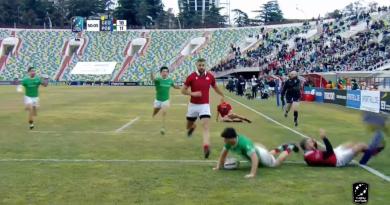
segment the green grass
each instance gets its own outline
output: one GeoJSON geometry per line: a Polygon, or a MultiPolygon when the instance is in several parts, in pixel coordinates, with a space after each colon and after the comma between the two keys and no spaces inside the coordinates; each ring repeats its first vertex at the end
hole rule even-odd
{"type": "MultiPolygon", "coordinates": [[[[242,164],[241,170],[212,172],[213,163],[133,162],[8,162],[2,161],[0,165],[0,204],[298,204],[352,204],[352,184],[361,180],[370,184],[369,204],[386,205],[390,199],[390,184],[376,176],[356,166],[341,168],[318,168],[308,167],[301,163],[286,164],[278,168],[259,168],[257,178],[250,180],[243,178],[250,168],[248,164],[242,164]]],[[[197,129],[192,138],[187,138],[185,131],[185,118],[187,98],[180,95],[178,91],[174,90],[171,97],[171,106],[168,115],[166,136],[159,135],[160,120],[151,118],[154,91],[153,87],[50,87],[41,89],[41,105],[35,131],[54,131],[45,133],[28,131],[27,114],[23,109],[23,96],[16,92],[15,87],[0,86],[0,159],[126,159],[130,160],[147,159],[163,159],[167,160],[184,159],[202,160],[201,137],[201,130],[197,129]],[[121,133],[113,132],[136,117],[141,118],[121,133]]],[[[361,112],[333,105],[310,103],[301,103],[300,125],[296,130],[305,134],[316,136],[320,127],[325,128],[334,146],[346,141],[359,141],[368,142],[372,136],[361,122],[361,112]]],[[[234,126],[240,132],[270,148],[286,142],[299,142],[301,137],[231,101],[235,112],[246,115],[253,120],[252,124],[230,124],[216,123],[214,117],[211,126],[212,155],[210,160],[216,160],[222,146],[222,139],[218,136],[225,126],[234,126]]],[[[285,119],[280,109],[276,108],[274,101],[250,101],[232,96],[234,98],[284,124],[292,128],[292,117],[285,119]]],[[[390,149],[385,149],[382,153],[371,161],[369,165],[386,175],[390,175],[390,149]]],[[[295,154],[288,161],[303,162],[301,154],[295,154]]],[[[212,93],[213,113],[219,99],[212,93]]]]}

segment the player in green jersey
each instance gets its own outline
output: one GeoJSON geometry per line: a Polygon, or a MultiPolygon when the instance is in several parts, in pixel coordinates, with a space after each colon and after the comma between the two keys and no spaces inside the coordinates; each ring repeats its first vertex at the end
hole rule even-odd
{"type": "Polygon", "coordinates": [[[29,124],[29,128],[32,129],[34,128],[34,119],[37,115],[37,108],[39,105],[39,86],[42,85],[45,87],[48,85],[48,78],[46,75],[45,79],[41,79],[40,77],[36,76],[35,68],[33,67],[29,67],[28,70],[28,74],[29,76],[24,78],[21,85],[25,88],[24,104],[25,104],[26,109],[29,113],[28,120],[29,124]]]}
{"type": "Polygon", "coordinates": [[[221,135],[224,139],[225,144],[222,151],[218,161],[217,165],[213,170],[218,170],[223,167],[229,151],[231,151],[242,156],[251,162],[251,170],[249,174],[244,177],[247,178],[252,178],[256,176],[257,171],[259,164],[267,167],[275,167],[280,166],[283,162],[291,153],[291,151],[298,152],[299,148],[294,144],[284,144],[270,151],[267,150],[263,145],[259,144],[254,144],[250,139],[243,135],[237,134],[234,128],[226,128],[221,135]],[[279,154],[278,158],[275,159],[275,155],[279,154]]]}
{"type": "Polygon", "coordinates": [[[173,87],[176,89],[180,89],[180,87],[174,84],[173,80],[172,79],[168,77],[169,73],[169,68],[164,66],[160,68],[160,77],[155,78],[154,74],[152,72],[151,75],[151,79],[154,83],[156,92],[156,95],[154,103],[153,117],[155,117],[160,111],[161,109],[162,117],[162,127],[160,131],[160,132],[163,136],[165,133],[165,120],[168,107],[169,109],[170,103],[169,99],[170,97],[170,88],[173,87]]]}

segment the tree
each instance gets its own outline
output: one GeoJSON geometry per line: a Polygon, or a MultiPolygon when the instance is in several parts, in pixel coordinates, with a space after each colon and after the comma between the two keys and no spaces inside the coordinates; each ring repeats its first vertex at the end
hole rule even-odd
{"type": "Polygon", "coordinates": [[[250,20],[247,14],[239,9],[233,9],[235,10],[231,10],[235,13],[234,22],[238,27],[242,27],[250,25],[250,20]]]}
{"type": "Polygon", "coordinates": [[[158,24],[158,22],[162,21],[163,15],[163,5],[161,0],[119,0],[119,7],[117,7],[114,13],[114,16],[119,19],[123,19],[127,20],[129,25],[141,26],[145,26],[145,27],[158,24]]]}
{"type": "Polygon", "coordinates": [[[332,12],[326,14],[326,17],[331,18],[338,19],[342,17],[342,14],[340,10],[337,9],[332,12]]]}
{"type": "Polygon", "coordinates": [[[205,11],[204,25],[205,27],[214,28],[219,27],[223,27],[226,22],[226,16],[222,16],[220,13],[220,12],[222,8],[218,8],[213,5],[212,5],[209,10],[205,11]]]}
{"type": "Polygon", "coordinates": [[[21,13],[20,10],[22,3],[22,1],[20,0],[3,0],[1,1],[0,2],[0,9],[2,12],[2,14],[0,16],[0,24],[10,26],[14,24],[14,23],[19,24],[20,18],[21,13]]]}
{"type": "Polygon", "coordinates": [[[178,17],[180,20],[183,28],[201,28],[202,26],[202,16],[201,12],[197,11],[193,11],[183,10],[183,11],[179,13],[178,17]]]}
{"type": "Polygon", "coordinates": [[[76,16],[80,16],[88,18],[88,17],[98,15],[101,13],[105,12],[105,1],[103,0],[68,0],[67,3],[67,7],[69,11],[68,16],[66,17],[70,18],[76,16]]]}
{"type": "Polygon", "coordinates": [[[139,25],[137,21],[136,12],[137,14],[136,0],[120,0],[118,1],[119,5],[114,12],[114,16],[118,19],[120,19],[127,20],[127,24],[130,25],[139,25]]]}
{"type": "Polygon", "coordinates": [[[69,23],[69,19],[67,17],[69,12],[66,6],[66,0],[58,0],[53,6],[53,10],[54,11],[50,12],[50,17],[52,21],[53,26],[55,27],[59,27],[63,28],[67,22],[68,23],[69,23]]]}
{"type": "Polygon", "coordinates": [[[281,10],[277,1],[278,0],[271,0],[264,4],[263,5],[260,10],[254,12],[258,12],[260,14],[256,17],[260,20],[265,24],[270,23],[274,23],[283,21],[283,14],[281,10]]]}
{"type": "Polygon", "coordinates": [[[368,6],[369,6],[371,12],[372,11],[373,13],[373,11],[377,11],[378,5],[378,3],[376,2],[370,2],[368,6]]]}

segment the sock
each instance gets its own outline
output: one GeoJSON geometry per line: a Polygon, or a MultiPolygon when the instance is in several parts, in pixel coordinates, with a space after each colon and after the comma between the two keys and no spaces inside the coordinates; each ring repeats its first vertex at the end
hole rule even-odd
{"type": "Polygon", "coordinates": [[[33,120],[29,120],[29,124],[33,124],[33,120]]]}
{"type": "Polygon", "coordinates": [[[208,149],[209,147],[209,145],[208,144],[204,144],[203,147],[204,149],[208,149]]]}
{"type": "Polygon", "coordinates": [[[380,143],[383,139],[383,134],[381,130],[377,130],[374,135],[368,149],[365,152],[363,156],[359,162],[361,164],[366,164],[372,156],[377,154],[381,151],[382,151],[384,147],[378,147],[380,143]]]}
{"type": "Polygon", "coordinates": [[[279,153],[286,150],[288,146],[287,144],[282,144],[284,145],[281,145],[274,149],[275,152],[278,153],[279,153]]]}
{"type": "Polygon", "coordinates": [[[298,118],[298,111],[294,111],[294,122],[296,122],[298,118]]]}

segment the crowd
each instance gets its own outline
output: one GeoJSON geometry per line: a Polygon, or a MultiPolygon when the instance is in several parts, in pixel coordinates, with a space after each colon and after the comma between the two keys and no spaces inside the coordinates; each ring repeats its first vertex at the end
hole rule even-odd
{"type": "MultiPolygon", "coordinates": [[[[299,29],[290,29],[283,32],[274,30],[274,34],[271,39],[268,33],[263,34],[263,43],[258,48],[249,51],[244,54],[240,51],[235,53],[234,57],[228,60],[224,61],[211,69],[215,72],[223,71],[240,67],[258,67],[265,74],[284,75],[290,71],[295,70],[302,74],[317,72],[344,71],[363,71],[372,70],[375,65],[381,63],[390,58],[390,27],[389,23],[390,19],[381,19],[375,20],[371,18],[370,13],[360,13],[362,14],[351,15],[341,19],[337,19],[333,22],[321,23],[322,31],[316,37],[308,39],[300,37],[295,37],[293,46],[287,44],[286,40],[299,33],[299,29]],[[341,33],[349,30],[351,26],[355,25],[360,21],[366,22],[368,28],[349,38],[342,37],[341,33]]],[[[381,11],[387,11],[388,7],[380,7],[381,11]]]]}
{"type": "Polygon", "coordinates": [[[268,97],[273,96],[279,89],[280,91],[280,84],[279,79],[278,79],[271,77],[265,77],[257,78],[256,76],[252,76],[252,78],[248,80],[243,77],[244,76],[240,76],[236,78],[229,78],[226,84],[226,89],[230,92],[234,92],[236,95],[245,97],[249,99],[268,99],[268,97]]]}

